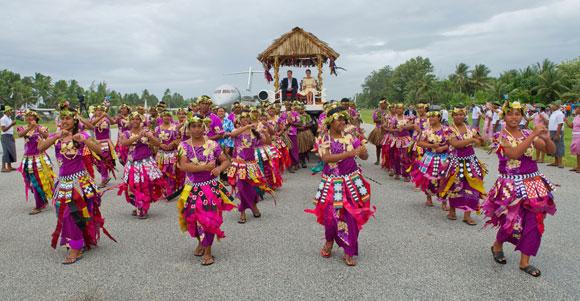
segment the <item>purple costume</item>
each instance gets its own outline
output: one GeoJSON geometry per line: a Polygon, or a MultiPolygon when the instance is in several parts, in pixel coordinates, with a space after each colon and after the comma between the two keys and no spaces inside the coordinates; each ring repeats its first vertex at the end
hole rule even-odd
{"type": "Polygon", "coordinates": [[[554,189],[552,185],[538,169],[537,164],[532,158],[535,150],[531,145],[519,159],[508,159],[503,150],[503,145],[516,146],[531,134],[529,130],[522,130],[523,137],[516,139],[503,130],[494,135],[494,142],[492,146],[496,151],[499,161],[499,177],[489,193],[483,206],[483,210],[488,220],[485,225],[492,225],[499,228],[496,239],[500,243],[509,242],[515,245],[516,249],[529,256],[536,256],[539,249],[544,228],[544,219],[547,214],[555,215],[556,209],[552,192],[554,189]]]}
{"type": "MultiPolygon", "coordinates": [[[[314,200],[316,208],[304,211],[316,215],[318,223],[324,226],[326,242],[336,241],[338,245],[344,249],[345,254],[352,256],[358,256],[358,235],[363,226],[375,212],[370,205],[370,185],[363,177],[355,158],[351,157],[335,163],[325,163],[323,168],[322,179],[314,200]]],[[[360,140],[349,134],[339,139],[335,139],[326,134],[319,141],[318,149],[321,157],[325,154],[340,154],[351,150],[361,145],[360,140]]]]}
{"type": "Polygon", "coordinates": [[[33,192],[36,209],[42,209],[48,204],[48,200],[53,198],[54,180],[55,176],[52,168],[52,164],[50,159],[46,153],[40,153],[38,149],[38,144],[42,133],[47,133],[47,128],[38,125],[34,130],[29,131],[24,137],[25,142],[24,147],[24,156],[19,170],[21,171],[25,183],[26,197],[27,201],[29,191],[33,192]]]}

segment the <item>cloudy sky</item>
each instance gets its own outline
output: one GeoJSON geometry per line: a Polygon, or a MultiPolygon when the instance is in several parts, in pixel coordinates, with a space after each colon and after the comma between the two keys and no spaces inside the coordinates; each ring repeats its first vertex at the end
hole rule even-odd
{"type": "MultiPolygon", "coordinates": [[[[86,87],[93,81],[106,81],[110,88],[123,92],[139,92],[146,88],[159,95],[167,88],[180,93],[187,97],[211,93],[219,84],[230,83],[243,90],[247,84],[245,76],[226,76],[225,73],[247,70],[250,66],[262,70],[255,57],[277,37],[297,26],[315,34],[341,54],[336,64],[348,69],[337,77],[324,77],[329,96],[335,98],[355,95],[367,74],[386,65],[395,66],[414,56],[430,57],[437,75],[443,77],[452,72],[459,61],[472,66],[480,62],[488,65],[495,74],[511,68],[519,68],[546,58],[559,62],[580,55],[580,0],[522,0],[454,1],[450,0],[386,1],[289,1],[257,0],[253,1],[133,0],[26,0],[20,1],[0,0],[0,69],[6,68],[25,75],[41,72],[58,79],[77,79],[86,87]]],[[[260,89],[269,87],[261,73],[254,76],[254,94],[260,89]]],[[[303,70],[295,70],[296,77],[302,77],[303,70]]]]}

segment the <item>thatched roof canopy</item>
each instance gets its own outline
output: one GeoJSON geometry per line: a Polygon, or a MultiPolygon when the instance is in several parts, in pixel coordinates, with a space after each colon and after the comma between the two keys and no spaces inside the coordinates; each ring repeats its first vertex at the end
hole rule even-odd
{"type": "Polygon", "coordinates": [[[280,65],[293,66],[313,67],[317,65],[317,59],[319,55],[322,57],[322,63],[326,63],[328,59],[335,61],[340,55],[324,42],[311,33],[304,31],[302,28],[296,27],[289,32],[284,34],[273,42],[268,48],[258,55],[257,59],[265,66],[273,65],[275,57],[279,58],[280,65]]]}

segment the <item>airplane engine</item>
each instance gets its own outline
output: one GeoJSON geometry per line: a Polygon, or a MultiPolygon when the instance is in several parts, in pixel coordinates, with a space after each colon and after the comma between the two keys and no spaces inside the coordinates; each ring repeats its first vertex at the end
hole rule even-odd
{"type": "Polygon", "coordinates": [[[275,100],[275,96],[273,91],[263,90],[261,90],[257,95],[259,100],[261,101],[265,101],[274,102],[275,100]]]}

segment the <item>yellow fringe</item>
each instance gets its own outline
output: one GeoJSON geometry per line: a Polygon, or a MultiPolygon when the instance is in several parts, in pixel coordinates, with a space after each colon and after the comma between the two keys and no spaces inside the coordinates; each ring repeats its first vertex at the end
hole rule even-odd
{"type": "Polygon", "coordinates": [[[181,194],[177,202],[177,206],[179,225],[182,232],[185,232],[187,229],[187,225],[183,216],[183,212],[185,205],[186,202],[192,189],[192,185],[185,185],[181,194]]]}
{"type": "Polygon", "coordinates": [[[46,162],[44,156],[40,156],[40,161],[42,169],[42,171],[38,173],[39,175],[42,188],[47,198],[47,200],[53,199],[54,181],[55,175],[53,170],[51,166],[46,162]]]}

